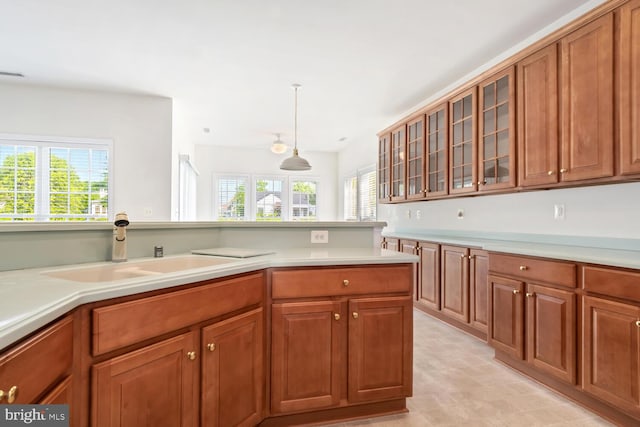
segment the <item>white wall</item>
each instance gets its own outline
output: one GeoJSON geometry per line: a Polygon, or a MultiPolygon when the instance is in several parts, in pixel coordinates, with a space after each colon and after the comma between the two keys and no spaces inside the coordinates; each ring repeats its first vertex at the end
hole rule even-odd
{"type": "Polygon", "coordinates": [[[268,146],[259,149],[215,146],[196,144],[194,162],[200,173],[197,184],[197,200],[198,220],[212,220],[213,206],[213,174],[279,175],[316,178],[319,182],[317,190],[318,220],[323,221],[334,221],[337,217],[338,196],[337,171],[337,153],[313,152],[301,151],[299,155],[309,161],[312,167],[311,171],[289,172],[280,170],[279,166],[283,159],[291,155],[291,151],[281,155],[274,154],[270,151],[268,146]]]}
{"type": "Polygon", "coordinates": [[[104,138],[113,140],[114,165],[113,212],[124,210],[128,213],[131,221],[168,220],[171,214],[171,155],[172,133],[172,101],[168,98],[32,86],[0,84],[0,133],[28,135],[88,138],[104,138]],[[152,215],[145,216],[145,208],[151,208],[152,215]]]}

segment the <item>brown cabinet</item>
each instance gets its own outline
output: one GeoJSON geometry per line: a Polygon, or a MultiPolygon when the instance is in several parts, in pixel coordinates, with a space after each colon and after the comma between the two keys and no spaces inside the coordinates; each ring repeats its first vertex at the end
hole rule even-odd
{"type": "Polygon", "coordinates": [[[618,93],[620,125],[620,146],[619,155],[620,175],[640,174],[640,30],[640,0],[633,0],[620,7],[619,40],[618,46],[619,50],[618,75],[619,89],[618,93]]]}
{"type": "Polygon", "coordinates": [[[560,110],[561,128],[560,180],[564,182],[614,176],[613,156],[614,152],[613,99],[613,41],[614,37],[613,22],[613,13],[609,13],[566,36],[560,40],[560,56],[561,106],[560,110]]]}
{"type": "Polygon", "coordinates": [[[488,320],[488,255],[486,251],[471,249],[469,256],[469,322],[470,326],[486,334],[487,330],[488,320]]]}
{"type": "Polygon", "coordinates": [[[406,180],[406,127],[404,124],[393,130],[391,134],[391,171],[390,176],[391,190],[390,201],[402,201],[406,199],[406,190],[405,186],[406,180]]]}
{"type": "Polygon", "coordinates": [[[514,66],[509,68],[479,84],[478,152],[478,191],[484,191],[516,187],[516,153],[515,134],[516,130],[515,121],[515,77],[514,66]]]}
{"type": "Polygon", "coordinates": [[[384,266],[367,268],[365,277],[364,269],[347,267],[343,268],[300,270],[276,270],[272,272],[273,299],[271,325],[271,413],[278,414],[333,408],[362,403],[404,398],[412,394],[412,306],[413,266],[408,264],[394,267],[394,278],[385,279],[384,266]],[[362,280],[362,289],[379,296],[367,296],[358,291],[362,280]],[[312,276],[316,282],[312,287],[307,281],[312,276]]]}
{"type": "Polygon", "coordinates": [[[441,298],[441,310],[442,314],[464,323],[468,323],[469,319],[469,285],[468,272],[469,266],[468,261],[469,249],[455,246],[441,245],[441,288],[440,292],[441,298]]]}
{"type": "Polygon", "coordinates": [[[391,193],[391,138],[390,134],[386,134],[379,137],[378,146],[377,187],[378,201],[381,203],[386,203],[390,201],[391,193]]]}
{"type": "Polygon", "coordinates": [[[440,244],[425,242],[420,242],[417,253],[421,259],[418,264],[417,287],[417,300],[419,304],[433,310],[440,310],[440,244]]]}
{"type": "Polygon", "coordinates": [[[100,304],[91,310],[92,317],[93,351],[99,358],[91,368],[91,417],[94,426],[126,426],[149,425],[184,426],[206,425],[215,426],[233,425],[248,426],[255,425],[262,420],[265,383],[263,313],[264,275],[259,272],[228,279],[215,281],[184,289],[107,305],[100,304]],[[115,333],[120,326],[121,334],[115,333]]]}
{"type": "Polygon", "coordinates": [[[400,251],[400,240],[398,239],[384,237],[382,241],[381,246],[384,250],[385,249],[393,251],[400,251]]]}
{"type": "Polygon", "coordinates": [[[0,404],[7,403],[23,404],[54,403],[69,404],[72,418],[75,404],[72,400],[72,367],[74,347],[72,316],[68,316],[47,327],[21,343],[3,352],[0,356],[0,389],[2,393],[0,404]]]}
{"type": "Polygon", "coordinates": [[[449,169],[448,156],[449,152],[448,145],[448,123],[447,104],[442,104],[426,112],[426,119],[427,125],[425,147],[425,197],[430,198],[446,195],[448,191],[448,173],[449,169]]]}
{"type": "Polygon", "coordinates": [[[425,128],[424,121],[424,115],[410,121],[407,125],[407,151],[406,164],[407,168],[406,183],[406,200],[414,200],[424,198],[424,190],[425,186],[424,179],[424,134],[425,128]]]}
{"type": "Polygon", "coordinates": [[[476,102],[476,86],[452,98],[449,103],[449,194],[462,194],[477,191],[477,147],[476,124],[477,119],[476,102]]]}
{"type": "Polygon", "coordinates": [[[489,344],[497,350],[519,360],[525,360],[541,372],[552,375],[571,384],[576,384],[576,332],[575,293],[571,288],[563,289],[556,282],[569,283],[576,287],[575,264],[496,254],[490,254],[489,293],[489,327],[488,338],[489,344]],[[511,265],[514,261],[520,264],[515,272],[511,265]],[[565,277],[558,277],[559,272],[565,272],[565,277]]]}
{"type": "Polygon", "coordinates": [[[558,86],[557,45],[553,43],[519,62],[517,66],[518,120],[518,184],[524,187],[555,184],[559,180],[558,159],[559,154],[558,135],[558,86]]]}

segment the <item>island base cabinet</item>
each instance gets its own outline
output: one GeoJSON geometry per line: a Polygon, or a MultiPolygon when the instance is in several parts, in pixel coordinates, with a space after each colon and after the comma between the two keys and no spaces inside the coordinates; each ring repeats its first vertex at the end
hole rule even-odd
{"type": "Polygon", "coordinates": [[[355,299],[349,301],[349,355],[348,398],[350,402],[361,402],[411,396],[412,392],[412,354],[411,349],[413,344],[412,311],[412,298],[408,297],[355,299]]]}
{"type": "Polygon", "coordinates": [[[637,418],[640,417],[640,306],[616,302],[594,297],[584,296],[583,301],[583,387],[584,391],[621,409],[637,418]]]}
{"type": "Polygon", "coordinates": [[[202,333],[202,365],[201,422],[203,426],[214,427],[237,426],[253,426],[259,423],[262,418],[262,408],[264,383],[263,378],[263,310],[261,308],[203,328],[202,333]]]}
{"type": "Polygon", "coordinates": [[[271,413],[294,412],[336,406],[340,401],[340,380],[342,360],[340,348],[344,331],[341,320],[341,303],[334,301],[313,301],[272,304],[272,336],[271,413]]]}
{"type": "Polygon", "coordinates": [[[197,426],[198,384],[197,380],[199,367],[196,351],[197,347],[197,333],[191,332],[168,339],[95,365],[92,369],[92,426],[97,427],[127,427],[150,426],[162,427],[197,426]]]}

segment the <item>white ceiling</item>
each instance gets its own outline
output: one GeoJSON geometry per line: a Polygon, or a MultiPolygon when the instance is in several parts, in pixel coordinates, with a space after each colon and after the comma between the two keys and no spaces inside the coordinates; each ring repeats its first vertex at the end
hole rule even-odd
{"type": "Polygon", "coordinates": [[[356,140],[375,140],[375,133],[438,91],[587,1],[579,0],[171,0],[0,0],[0,71],[24,73],[25,79],[0,77],[0,81],[151,94],[173,98],[177,115],[193,142],[237,146],[268,147],[278,131],[287,143],[293,144],[294,83],[300,83],[298,141],[301,154],[306,150],[336,151],[356,140]]]}

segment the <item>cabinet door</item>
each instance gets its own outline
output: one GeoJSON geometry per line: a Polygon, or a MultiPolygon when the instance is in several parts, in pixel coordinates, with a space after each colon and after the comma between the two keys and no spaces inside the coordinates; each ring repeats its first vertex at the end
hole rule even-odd
{"type": "Polygon", "coordinates": [[[620,141],[620,171],[621,175],[632,174],[640,174],[640,0],[632,0],[620,8],[619,61],[618,73],[619,85],[620,141]]]}
{"type": "Polygon", "coordinates": [[[465,323],[469,322],[469,294],[468,257],[469,250],[466,248],[442,245],[441,248],[441,310],[443,314],[465,323]]]}
{"type": "Polygon", "coordinates": [[[638,417],[640,412],[640,307],[586,296],[583,299],[583,370],[582,386],[585,391],[638,417]]]}
{"type": "Polygon", "coordinates": [[[557,45],[554,43],[522,60],[518,65],[517,71],[518,87],[517,91],[518,109],[518,182],[522,187],[557,183],[559,174],[558,167],[558,86],[557,45]]]}
{"type": "Polygon", "coordinates": [[[391,161],[391,146],[390,141],[391,139],[390,134],[379,136],[378,149],[378,167],[377,171],[378,189],[378,201],[381,203],[385,203],[390,201],[391,192],[390,189],[391,177],[390,173],[391,161]]]}
{"type": "Polygon", "coordinates": [[[407,167],[406,199],[411,200],[421,199],[425,197],[424,187],[424,163],[423,159],[424,153],[424,132],[425,128],[424,121],[424,115],[411,121],[407,125],[407,157],[406,161],[407,167]]]}
{"type": "Polygon", "coordinates": [[[202,335],[201,411],[202,425],[215,427],[234,426],[254,426],[261,421],[264,384],[263,354],[264,350],[262,324],[263,310],[261,308],[203,328],[202,335]]]}
{"type": "Polygon", "coordinates": [[[582,27],[561,40],[561,86],[562,90],[561,119],[561,181],[570,181],[613,176],[614,133],[613,118],[613,14],[610,13],[582,27]]]}
{"type": "Polygon", "coordinates": [[[573,291],[568,291],[531,284],[527,284],[526,296],[527,324],[526,334],[527,338],[527,361],[543,372],[553,375],[571,384],[575,384],[576,378],[576,334],[575,295],[573,291]]]}
{"type": "Polygon", "coordinates": [[[391,135],[391,201],[401,201],[406,199],[405,185],[406,177],[406,130],[404,124],[394,130],[391,135]]]}
{"type": "Polygon", "coordinates": [[[524,285],[522,282],[497,276],[489,275],[489,311],[488,340],[489,344],[497,350],[501,351],[518,359],[523,359],[524,353],[524,342],[523,337],[524,333],[523,324],[523,294],[524,285]]]}
{"type": "Polygon", "coordinates": [[[131,426],[198,426],[198,384],[197,380],[199,371],[197,337],[197,333],[187,333],[92,366],[92,413],[93,425],[98,427],[131,426]]]}
{"type": "Polygon", "coordinates": [[[284,303],[272,305],[271,392],[271,412],[276,413],[330,407],[338,404],[340,399],[340,379],[343,374],[340,369],[342,363],[340,345],[345,330],[341,325],[345,322],[341,318],[341,303],[333,301],[319,301],[315,302],[284,303]]]}
{"type": "Polygon", "coordinates": [[[400,239],[384,238],[383,243],[383,248],[388,250],[395,251],[400,251],[400,239]]]}
{"type": "Polygon", "coordinates": [[[450,100],[449,115],[450,124],[449,155],[449,194],[457,194],[475,192],[477,188],[477,151],[476,120],[477,116],[475,95],[476,91],[475,87],[462,93],[450,100]]]}
{"type": "Polygon", "coordinates": [[[62,381],[50,392],[43,398],[37,404],[65,404],[72,405],[73,387],[72,388],[73,381],[73,377],[71,374],[62,381]]]}
{"type": "Polygon", "coordinates": [[[446,104],[435,108],[427,113],[426,118],[427,126],[425,146],[425,153],[426,173],[425,180],[426,194],[427,198],[446,195],[448,190],[448,142],[447,138],[448,132],[448,117],[446,104]]]}
{"type": "Polygon", "coordinates": [[[478,183],[478,189],[482,191],[515,187],[516,180],[515,131],[515,94],[514,67],[511,67],[481,83],[479,91],[479,116],[478,183]]]}
{"type": "Polygon", "coordinates": [[[349,337],[348,352],[349,356],[348,395],[349,402],[359,402],[407,397],[412,395],[412,348],[413,344],[412,313],[412,297],[368,298],[349,300],[349,337]]]}
{"type": "Polygon", "coordinates": [[[474,249],[470,251],[469,260],[469,277],[470,307],[469,314],[471,326],[485,333],[487,332],[488,312],[488,256],[487,252],[474,249]]]}
{"type": "Polygon", "coordinates": [[[418,302],[426,307],[436,310],[440,310],[440,245],[430,243],[420,242],[419,253],[420,258],[418,280],[418,302]]]}

